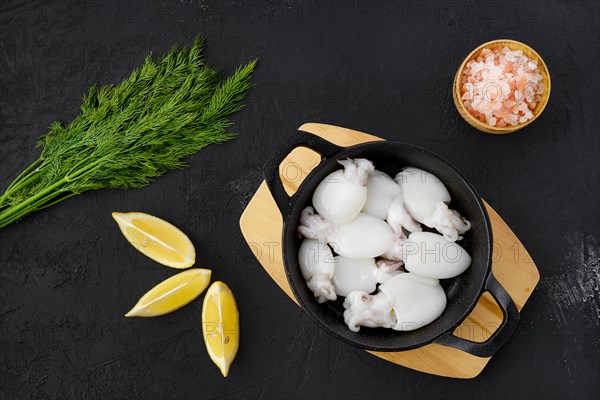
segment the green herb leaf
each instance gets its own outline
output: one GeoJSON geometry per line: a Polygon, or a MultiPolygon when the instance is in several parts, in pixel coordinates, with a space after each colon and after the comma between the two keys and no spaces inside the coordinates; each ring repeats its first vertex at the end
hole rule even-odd
{"type": "Polygon", "coordinates": [[[232,124],[228,116],[242,108],[241,102],[251,85],[251,76],[256,64],[256,60],[238,68],[230,77],[220,80],[216,71],[205,64],[202,55],[204,40],[199,36],[191,48],[174,47],[159,60],[149,55],[141,67],[133,71],[130,77],[116,86],[92,87],[84,98],[80,115],[66,126],[53,121],[48,132],[40,138],[39,145],[43,148],[41,156],[12,182],[0,198],[0,229],[30,213],[50,206],[84,191],[106,188],[137,188],[148,184],[152,179],[171,169],[183,167],[185,158],[211,144],[225,142],[235,136],[229,130],[232,124]]]}

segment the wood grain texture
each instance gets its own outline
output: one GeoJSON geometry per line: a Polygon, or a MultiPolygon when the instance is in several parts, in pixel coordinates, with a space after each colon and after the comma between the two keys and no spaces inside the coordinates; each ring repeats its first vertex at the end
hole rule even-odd
{"type": "MultiPolygon", "coordinates": [[[[281,247],[272,244],[281,242],[283,223],[281,216],[264,180],[242,215],[240,221],[240,227],[246,241],[265,270],[287,295],[297,303],[286,278],[283,265],[281,247]]],[[[492,224],[494,240],[493,273],[513,298],[519,310],[523,307],[539,280],[538,270],[521,243],[508,226],[489,205],[485,202],[492,224]]],[[[373,355],[402,366],[427,373],[454,378],[472,378],[477,376],[485,367],[491,358],[483,358],[474,356],[456,349],[436,344],[431,344],[421,348],[402,352],[369,352],[373,355]]],[[[454,332],[458,336],[478,342],[485,341],[495,330],[502,320],[502,313],[490,294],[484,293],[473,311],[454,332]]],[[[301,147],[293,150],[290,154],[280,165],[280,176],[289,195],[293,194],[321,158],[314,151],[301,147]]],[[[338,145],[345,146],[383,139],[356,131],[329,125],[309,123],[302,125],[299,129],[322,137],[338,145]]]]}

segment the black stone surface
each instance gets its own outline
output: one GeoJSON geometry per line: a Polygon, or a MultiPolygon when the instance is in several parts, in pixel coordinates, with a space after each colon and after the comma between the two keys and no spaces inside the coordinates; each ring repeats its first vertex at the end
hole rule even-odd
{"type": "Polygon", "coordinates": [[[91,84],[118,83],[151,52],[161,54],[174,43],[191,43],[198,31],[207,34],[207,60],[227,72],[258,55],[260,62],[246,109],[234,117],[239,138],[223,145],[209,147],[189,159],[190,168],[169,173],[140,190],[88,192],[0,231],[0,399],[362,398],[597,398],[600,390],[599,259],[599,3],[595,1],[342,2],[320,1],[102,1],[10,1],[0,3],[0,187],[4,187],[40,153],[34,143],[53,120],[70,121],[77,113],[81,98],[91,84]],[[525,308],[514,336],[476,379],[465,381],[435,377],[396,366],[327,337],[285,296],[263,271],[239,233],[238,218],[261,180],[261,166],[272,148],[303,122],[331,123],[422,146],[443,155],[462,170],[515,231],[539,267],[542,279],[525,308]],[[176,272],[141,255],[123,239],[109,213],[116,211],[144,211],[171,221],[189,234],[197,249],[197,266],[213,268],[213,279],[227,281],[237,298],[241,316],[241,349],[226,380],[206,355],[201,332],[201,299],[168,316],[152,319],[125,319],[123,315],[147,289],[176,272]],[[451,99],[451,80],[462,59],[478,44],[497,38],[513,38],[529,44],[543,56],[552,75],[552,95],[545,113],[533,124],[517,134],[499,137],[476,132],[459,117],[451,99]]]}

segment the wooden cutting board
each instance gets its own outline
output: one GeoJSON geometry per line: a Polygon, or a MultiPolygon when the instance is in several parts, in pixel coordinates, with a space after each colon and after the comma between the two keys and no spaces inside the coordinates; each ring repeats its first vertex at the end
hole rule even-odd
{"type": "MultiPolygon", "coordinates": [[[[288,296],[297,303],[285,275],[281,250],[281,240],[283,225],[282,217],[264,181],[263,181],[241,216],[240,225],[243,236],[263,268],[288,296]]],[[[485,203],[491,221],[494,239],[493,274],[511,296],[520,312],[539,280],[539,272],[523,245],[509,227],[489,205],[485,203]]],[[[400,352],[369,352],[374,355],[393,363],[416,370],[437,375],[456,378],[474,378],[483,370],[492,357],[481,358],[457,349],[437,344],[430,344],[417,349],[400,352]]],[[[472,312],[455,331],[456,336],[478,342],[484,342],[502,322],[502,312],[491,295],[486,292],[481,297],[477,305],[472,312]]],[[[280,165],[280,174],[285,189],[290,195],[294,193],[312,169],[321,160],[320,155],[309,149],[301,147],[294,149],[280,165]]],[[[378,137],[344,128],[322,124],[309,123],[302,125],[299,129],[319,136],[341,146],[348,146],[360,143],[383,140],[378,137]]]]}

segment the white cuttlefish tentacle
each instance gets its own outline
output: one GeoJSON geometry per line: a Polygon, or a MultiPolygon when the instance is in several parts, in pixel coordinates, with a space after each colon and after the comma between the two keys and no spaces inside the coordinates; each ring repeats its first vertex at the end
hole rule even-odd
{"type": "Polygon", "coordinates": [[[401,271],[401,267],[404,265],[404,261],[397,261],[381,258],[375,262],[378,269],[381,273],[390,275],[398,271],[401,271]]]}
{"type": "Polygon", "coordinates": [[[359,291],[353,291],[346,297],[343,305],[345,309],[344,314],[344,319],[350,330],[357,333],[360,329],[360,326],[371,327],[378,327],[391,328],[395,326],[397,322],[395,315],[392,308],[393,304],[390,298],[384,292],[379,292],[374,295],[370,295],[365,292],[359,291]]]}
{"type": "Polygon", "coordinates": [[[387,252],[382,255],[383,258],[394,262],[402,262],[404,257],[404,243],[407,239],[407,237],[402,231],[394,234],[394,242],[391,248],[387,252]]]}
{"type": "Polygon", "coordinates": [[[328,245],[312,239],[307,239],[302,242],[300,247],[298,256],[301,272],[307,283],[308,288],[313,292],[315,297],[320,304],[328,300],[336,301],[337,297],[332,280],[335,268],[335,262],[332,252],[328,245]]]}
{"type": "Polygon", "coordinates": [[[323,243],[329,242],[329,236],[335,232],[335,225],[316,213],[313,207],[307,206],[301,213],[299,220],[300,224],[297,231],[303,236],[309,239],[313,239],[323,243]]]}
{"type": "Polygon", "coordinates": [[[366,159],[349,159],[344,160],[338,160],[338,163],[344,167],[343,175],[348,181],[352,182],[361,186],[365,186],[369,175],[374,169],[372,162],[366,159]]]}
{"type": "Polygon", "coordinates": [[[450,209],[448,207],[444,202],[440,201],[436,203],[435,212],[428,218],[424,222],[425,225],[431,228],[435,228],[437,230],[448,240],[452,242],[463,239],[462,235],[471,228],[471,222],[462,217],[458,211],[450,209]]]}
{"type": "Polygon", "coordinates": [[[421,232],[422,228],[418,222],[414,220],[404,205],[402,195],[395,197],[391,204],[390,208],[388,212],[386,221],[394,231],[396,234],[402,233],[402,228],[403,228],[410,232],[421,232]]]}
{"type": "Polygon", "coordinates": [[[327,274],[315,274],[307,283],[308,288],[313,292],[316,299],[318,303],[323,303],[329,300],[334,301],[337,299],[335,288],[331,281],[331,276],[327,274]]]}

